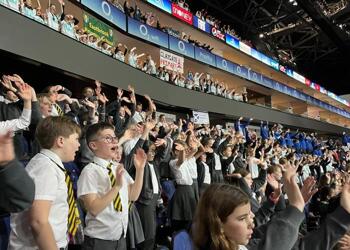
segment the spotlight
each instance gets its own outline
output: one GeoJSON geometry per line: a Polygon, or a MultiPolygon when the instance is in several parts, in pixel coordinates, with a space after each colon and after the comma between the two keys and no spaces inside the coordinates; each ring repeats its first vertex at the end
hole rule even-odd
{"type": "Polygon", "coordinates": [[[266,36],[262,33],[260,33],[259,36],[259,38],[264,38],[266,36]]]}

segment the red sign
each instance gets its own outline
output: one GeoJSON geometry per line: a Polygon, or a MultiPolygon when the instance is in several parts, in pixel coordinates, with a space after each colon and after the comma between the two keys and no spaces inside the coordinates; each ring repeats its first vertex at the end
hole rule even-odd
{"type": "Polygon", "coordinates": [[[305,83],[308,87],[309,86],[311,85],[311,81],[310,80],[305,78],[305,83]]]}
{"type": "Polygon", "coordinates": [[[214,27],[212,27],[212,35],[220,39],[221,40],[225,41],[225,34],[223,33],[219,30],[214,27]]]}
{"type": "Polygon", "coordinates": [[[184,9],[173,3],[172,4],[172,15],[185,22],[192,25],[193,23],[193,17],[192,13],[184,9]]]}

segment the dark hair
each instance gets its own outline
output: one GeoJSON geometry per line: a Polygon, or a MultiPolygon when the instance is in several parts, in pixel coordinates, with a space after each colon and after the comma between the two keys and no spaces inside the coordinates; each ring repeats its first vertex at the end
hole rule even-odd
{"type": "Polygon", "coordinates": [[[98,123],[91,125],[87,128],[86,135],[86,139],[88,146],[90,142],[96,139],[97,135],[103,130],[108,129],[112,129],[114,132],[114,126],[109,123],[105,122],[102,122],[98,123]]]}
{"type": "Polygon", "coordinates": [[[81,131],[80,127],[77,124],[67,117],[63,116],[54,117],[50,116],[42,120],[37,126],[35,135],[41,147],[45,149],[51,149],[54,145],[56,139],[60,136],[67,138],[72,134],[77,133],[80,137],[81,131]]]}

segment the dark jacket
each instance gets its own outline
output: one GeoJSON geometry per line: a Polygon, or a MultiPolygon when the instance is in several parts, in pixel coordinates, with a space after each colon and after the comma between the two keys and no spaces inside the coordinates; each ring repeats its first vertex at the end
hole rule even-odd
{"type": "Polygon", "coordinates": [[[35,192],[35,188],[33,180],[29,176],[20,162],[15,160],[5,166],[0,168],[0,215],[7,213],[14,213],[19,212],[30,207],[33,201],[35,192]]]}

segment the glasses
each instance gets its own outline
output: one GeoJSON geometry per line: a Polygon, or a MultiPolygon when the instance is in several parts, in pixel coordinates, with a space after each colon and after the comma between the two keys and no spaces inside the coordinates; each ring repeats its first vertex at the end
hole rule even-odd
{"type": "Polygon", "coordinates": [[[102,140],[108,143],[110,143],[118,141],[118,137],[112,136],[104,136],[106,137],[102,137],[95,139],[98,140],[102,140]]]}

